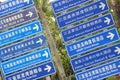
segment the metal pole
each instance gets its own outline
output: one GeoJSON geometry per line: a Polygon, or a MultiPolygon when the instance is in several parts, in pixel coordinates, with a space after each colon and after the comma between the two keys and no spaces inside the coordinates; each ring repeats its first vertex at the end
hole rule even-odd
{"type": "Polygon", "coordinates": [[[50,76],[48,76],[47,75],[46,80],[51,80],[50,76]]]}
{"type": "Polygon", "coordinates": [[[51,53],[54,59],[54,61],[57,66],[56,66],[58,71],[56,71],[60,73],[58,73],[59,77],[59,80],[67,80],[64,69],[59,56],[58,53],[58,51],[55,44],[54,40],[52,36],[49,28],[47,24],[47,22],[45,18],[45,16],[42,9],[40,5],[40,1],[42,0],[37,0],[38,7],[39,17],[40,15],[41,22],[43,25],[43,27],[46,32],[46,37],[48,41],[51,51],[51,53]]]}
{"type": "Polygon", "coordinates": [[[0,80],[4,80],[2,74],[1,70],[0,73],[0,80]]]}

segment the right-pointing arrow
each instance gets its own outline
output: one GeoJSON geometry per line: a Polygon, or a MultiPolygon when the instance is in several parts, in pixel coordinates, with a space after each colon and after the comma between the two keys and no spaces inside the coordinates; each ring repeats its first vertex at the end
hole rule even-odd
{"type": "Polygon", "coordinates": [[[36,23],[34,28],[33,26],[33,29],[38,31],[39,29],[39,27],[36,23]]]}
{"type": "Polygon", "coordinates": [[[120,68],[120,65],[117,66],[120,68]]]}
{"type": "Polygon", "coordinates": [[[105,16],[105,21],[104,22],[108,24],[106,25],[109,25],[111,20],[110,18],[106,17],[105,16]]]}
{"type": "Polygon", "coordinates": [[[43,41],[40,37],[39,40],[35,43],[39,44],[38,43],[42,44],[43,41]]]}
{"type": "Polygon", "coordinates": [[[24,0],[24,2],[27,2],[25,3],[29,4],[29,0],[24,0]]]}
{"type": "Polygon", "coordinates": [[[41,56],[48,58],[49,56],[48,52],[46,51],[43,52],[45,53],[41,56]]]}
{"type": "Polygon", "coordinates": [[[45,70],[44,68],[45,71],[50,72],[50,71],[52,67],[48,65],[47,64],[45,70]]]}
{"type": "Polygon", "coordinates": [[[33,13],[29,11],[27,15],[25,16],[29,17],[27,16],[32,17],[33,15],[33,13]]]}
{"type": "Polygon", "coordinates": [[[116,48],[115,53],[116,51],[119,55],[120,53],[120,48],[118,47],[114,47],[116,48]]]}
{"type": "Polygon", "coordinates": [[[106,37],[109,38],[111,41],[113,39],[115,35],[113,33],[109,32],[108,34],[110,34],[106,37]]]}
{"type": "Polygon", "coordinates": [[[104,10],[106,5],[102,2],[100,2],[100,4],[99,8],[102,8],[100,9],[104,10]]]}

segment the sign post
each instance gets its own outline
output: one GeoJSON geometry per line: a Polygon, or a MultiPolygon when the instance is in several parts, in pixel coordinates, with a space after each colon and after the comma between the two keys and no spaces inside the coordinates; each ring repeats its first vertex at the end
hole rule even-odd
{"type": "MultiPolygon", "coordinates": [[[[59,56],[58,53],[57,48],[56,50],[56,45],[55,44],[52,36],[48,26],[47,24],[47,20],[46,22],[44,14],[40,5],[38,8],[38,9],[41,20],[42,24],[43,22],[43,28],[46,30],[47,34],[46,32],[47,36],[46,34],[47,37],[46,37],[48,40],[48,42],[50,46],[52,55],[53,55],[54,59],[54,61],[57,66],[56,66],[58,69],[60,80],[67,80],[64,69],[59,56]]],[[[40,0],[37,0],[38,4],[41,4],[40,0]]]]}

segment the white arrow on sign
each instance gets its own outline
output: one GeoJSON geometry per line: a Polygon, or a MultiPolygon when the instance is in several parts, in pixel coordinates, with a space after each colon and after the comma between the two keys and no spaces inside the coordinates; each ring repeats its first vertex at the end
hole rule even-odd
{"type": "Polygon", "coordinates": [[[102,2],[100,2],[100,4],[99,9],[100,7],[103,11],[105,9],[106,5],[102,2]]]}
{"type": "Polygon", "coordinates": [[[36,41],[37,45],[39,42],[41,45],[43,41],[40,37],[38,41],[36,41]]]}
{"type": "Polygon", "coordinates": [[[47,65],[46,64],[46,68],[44,70],[48,72],[51,72],[49,71],[53,68],[51,66],[47,65]]]}
{"type": "Polygon", "coordinates": [[[120,53],[120,48],[118,47],[114,47],[116,48],[115,53],[116,51],[119,55],[120,53]]]}
{"type": "Polygon", "coordinates": [[[45,53],[41,56],[48,58],[49,56],[48,52],[46,51],[43,52],[45,53]]]}
{"type": "Polygon", "coordinates": [[[120,68],[120,65],[117,66],[120,68]]]}
{"type": "Polygon", "coordinates": [[[24,2],[27,2],[25,3],[29,4],[29,0],[24,0],[24,2]]]}
{"type": "Polygon", "coordinates": [[[111,19],[107,17],[105,17],[105,21],[104,22],[108,24],[106,25],[109,25],[111,21],[111,19]]]}
{"type": "Polygon", "coordinates": [[[38,31],[39,29],[39,27],[36,23],[34,28],[33,26],[33,29],[38,31]]]}
{"type": "Polygon", "coordinates": [[[108,34],[110,35],[106,37],[109,38],[111,41],[113,39],[115,35],[113,33],[109,32],[108,34]]]}
{"type": "Polygon", "coordinates": [[[33,13],[29,11],[27,15],[25,16],[29,17],[27,16],[32,17],[33,15],[33,13]]]}

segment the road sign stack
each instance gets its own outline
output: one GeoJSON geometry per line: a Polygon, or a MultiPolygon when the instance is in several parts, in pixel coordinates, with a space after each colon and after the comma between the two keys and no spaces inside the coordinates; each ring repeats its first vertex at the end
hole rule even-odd
{"type": "Polygon", "coordinates": [[[56,15],[56,20],[59,28],[61,32],[61,35],[65,44],[65,47],[68,55],[70,59],[71,65],[75,74],[76,79],[79,80],[99,80],[107,77],[113,75],[120,73],[119,69],[120,65],[119,67],[120,60],[116,60],[110,63],[107,63],[106,65],[106,62],[119,57],[120,51],[120,44],[115,44],[113,43],[119,41],[120,36],[119,35],[117,29],[114,27],[115,25],[112,15],[109,11],[110,10],[108,4],[107,0],[93,0],[95,1],[89,0],[57,0],[53,2],[52,1],[51,5],[55,15],[56,15]],[[102,47],[106,47],[107,45],[107,49],[102,47]],[[109,73],[105,74],[103,73],[107,72],[109,73]],[[105,63],[104,65],[100,65],[104,63],[105,63]],[[88,69],[91,68],[92,66],[92,69],[88,69]],[[116,68],[116,73],[115,71],[116,68]]]}
{"type": "Polygon", "coordinates": [[[56,70],[54,66],[54,62],[52,61],[51,52],[48,45],[46,41],[46,37],[44,36],[44,32],[41,23],[38,18],[39,18],[37,11],[34,5],[34,1],[32,0],[9,0],[2,3],[0,3],[0,57],[0,64],[3,76],[5,80],[30,80],[42,78],[56,73],[56,70]]]}

